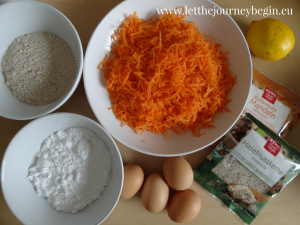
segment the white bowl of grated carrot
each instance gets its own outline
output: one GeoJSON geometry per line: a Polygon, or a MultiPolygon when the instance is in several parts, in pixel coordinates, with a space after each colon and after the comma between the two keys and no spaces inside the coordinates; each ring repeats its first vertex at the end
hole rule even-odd
{"type": "Polygon", "coordinates": [[[220,10],[219,6],[209,1],[187,0],[162,1],[158,0],[146,1],[132,0],[122,2],[117,6],[99,23],[92,36],[87,48],[84,64],[84,81],[86,93],[90,104],[98,120],[111,135],[126,146],[143,153],[159,156],[172,156],[188,154],[202,149],[210,145],[226,133],[237,120],[241,114],[249,94],[252,76],[252,65],[250,53],[245,39],[238,26],[229,15],[199,15],[202,9],[220,10]],[[174,15],[170,15],[159,18],[158,9],[178,9],[182,12],[195,13],[184,18],[174,15]]]}

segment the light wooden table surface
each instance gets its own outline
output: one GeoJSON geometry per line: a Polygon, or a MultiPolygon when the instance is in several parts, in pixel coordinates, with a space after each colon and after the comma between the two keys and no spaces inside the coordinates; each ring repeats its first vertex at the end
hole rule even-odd
{"type": "MultiPolygon", "coordinates": [[[[300,95],[300,28],[299,24],[300,20],[300,0],[287,0],[283,1],[275,0],[214,0],[217,4],[224,8],[248,8],[252,6],[256,8],[265,8],[269,6],[280,9],[285,8],[292,8],[293,15],[287,16],[271,16],[282,21],[292,28],[296,38],[296,44],[291,55],[279,61],[273,62],[267,62],[253,56],[253,65],[259,70],[270,77],[292,89],[300,95]]],[[[66,15],[74,25],[80,35],[84,51],[91,35],[97,25],[106,14],[114,7],[122,1],[120,0],[41,0],[44,2],[56,8],[66,15]]],[[[286,224],[293,225],[300,224],[300,175],[295,180],[288,185],[280,194],[276,196],[254,221],[252,225],[265,224],[286,224]]],[[[139,224],[148,225],[152,224],[161,225],[176,224],[168,218],[166,209],[159,213],[155,214],[149,213],[143,206],[140,199],[140,192],[136,196],[128,200],[120,200],[112,213],[102,224],[114,224],[130,225],[139,224]]],[[[202,207],[200,212],[196,218],[187,224],[193,225],[207,224],[226,225],[242,224],[232,213],[212,197],[200,186],[195,181],[191,188],[197,192],[201,199],[202,203],[202,207]]],[[[134,162],[142,166],[146,176],[154,172],[162,173],[162,165],[164,158],[150,156],[139,153],[117,142],[119,147],[124,163],[134,162]]],[[[61,107],[55,112],[67,112],[76,113],[90,118],[97,121],[88,103],[85,93],[82,80],[77,89],[71,98],[61,107]]],[[[31,121],[18,121],[6,119],[0,117],[0,153],[1,161],[7,146],[15,134],[25,125],[31,121]]],[[[21,224],[10,211],[5,202],[1,191],[0,202],[0,225],[16,225],[21,224]]],[[[264,16],[252,15],[248,17],[240,15],[232,16],[245,35],[252,20],[264,19],[264,16]]],[[[194,169],[204,159],[212,148],[210,148],[185,156],[194,169]]],[[[300,150],[300,121],[289,135],[287,141],[300,150]]]]}

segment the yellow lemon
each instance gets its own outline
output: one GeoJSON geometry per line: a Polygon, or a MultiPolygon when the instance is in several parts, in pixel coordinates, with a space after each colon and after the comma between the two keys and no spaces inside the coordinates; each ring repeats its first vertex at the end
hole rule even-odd
{"type": "Polygon", "coordinates": [[[290,53],[294,46],[295,42],[295,38],[293,33],[291,29],[287,25],[280,21],[275,19],[270,18],[266,18],[258,21],[253,21],[250,25],[250,27],[246,37],[248,44],[250,49],[255,55],[264,60],[271,61],[275,61],[283,58],[290,53]]]}

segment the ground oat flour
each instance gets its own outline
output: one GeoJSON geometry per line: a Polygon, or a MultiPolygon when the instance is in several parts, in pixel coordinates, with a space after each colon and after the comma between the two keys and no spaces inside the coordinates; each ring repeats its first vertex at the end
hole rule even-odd
{"type": "Polygon", "coordinates": [[[28,34],[22,35],[14,40],[3,57],[1,63],[2,71],[5,77],[5,83],[15,97],[21,101],[31,105],[42,105],[50,103],[58,99],[68,91],[73,83],[76,75],[76,62],[75,57],[71,49],[66,42],[56,35],[40,32],[35,32],[28,34]]]}
{"type": "Polygon", "coordinates": [[[50,204],[57,210],[75,213],[85,207],[93,201],[99,198],[101,193],[105,188],[110,178],[111,162],[111,155],[105,143],[101,140],[92,132],[85,128],[69,128],[63,131],[58,131],[51,135],[43,142],[40,150],[37,155],[37,164],[29,168],[29,172],[28,179],[32,181],[38,196],[45,197],[50,204]]]}

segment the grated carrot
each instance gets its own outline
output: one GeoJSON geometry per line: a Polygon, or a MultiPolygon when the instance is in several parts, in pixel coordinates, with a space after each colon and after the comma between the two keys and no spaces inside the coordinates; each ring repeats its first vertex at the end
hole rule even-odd
{"type": "Polygon", "coordinates": [[[179,16],[171,14],[162,16],[156,21],[139,19],[136,13],[125,19],[120,27],[116,30],[112,36],[114,44],[111,48],[111,57],[106,56],[98,65],[98,69],[102,70],[107,81],[107,87],[110,97],[114,114],[122,123],[129,126],[136,134],[139,129],[142,133],[147,130],[157,134],[166,132],[171,128],[177,133],[182,133],[177,129],[181,127],[184,133],[189,127],[192,131],[194,136],[201,136],[201,128],[212,127],[213,117],[216,112],[229,111],[226,106],[230,101],[227,96],[236,82],[236,78],[229,72],[226,54],[220,51],[221,44],[214,45],[213,40],[209,41],[199,32],[194,23],[189,23],[184,20],[184,16],[179,16]]]}

